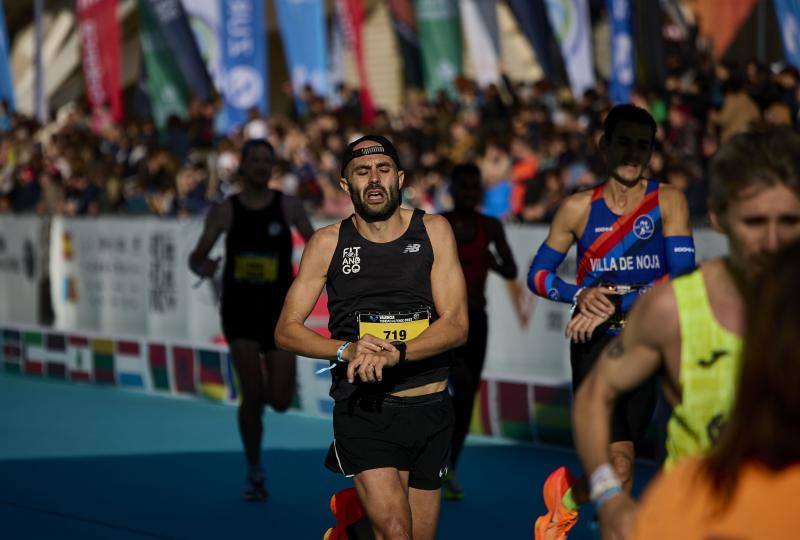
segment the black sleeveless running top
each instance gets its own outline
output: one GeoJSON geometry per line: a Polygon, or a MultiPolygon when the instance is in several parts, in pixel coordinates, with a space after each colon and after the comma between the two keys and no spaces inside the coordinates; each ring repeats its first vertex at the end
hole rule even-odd
{"type": "Polygon", "coordinates": [[[225,243],[226,253],[223,277],[223,306],[235,301],[237,309],[248,312],[248,306],[261,302],[270,302],[273,296],[279,293],[285,294],[292,281],[292,239],[290,227],[285,220],[282,208],[282,192],[275,191],[271,203],[262,209],[252,210],[245,207],[236,194],[230,198],[233,209],[231,227],[227,233],[225,243]]]}
{"type": "MultiPolygon", "coordinates": [[[[415,209],[405,234],[393,241],[385,243],[371,243],[357,231],[352,216],[341,222],[337,246],[327,272],[328,309],[330,314],[329,329],[333,338],[354,341],[361,335],[368,333],[391,341],[412,339],[438,318],[433,301],[430,275],[434,259],[433,249],[423,222],[424,211],[415,209]]],[[[360,383],[359,378],[351,385],[346,378],[346,364],[339,364],[332,371],[333,379],[330,394],[334,400],[348,399],[355,391],[365,394],[386,394],[447,379],[450,355],[445,353],[423,360],[406,362],[385,370],[382,383],[360,383]]]]}

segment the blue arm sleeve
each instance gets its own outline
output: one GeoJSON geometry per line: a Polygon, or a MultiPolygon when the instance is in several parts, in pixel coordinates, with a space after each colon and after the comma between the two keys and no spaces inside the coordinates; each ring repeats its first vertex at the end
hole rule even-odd
{"type": "Polygon", "coordinates": [[[557,251],[543,243],[535,256],[530,268],[527,281],[529,288],[534,294],[556,301],[572,303],[573,298],[580,288],[576,285],[567,283],[556,275],[557,268],[565,258],[566,254],[557,251]]]}
{"type": "Polygon", "coordinates": [[[693,236],[671,236],[665,238],[667,265],[668,270],[671,277],[676,277],[687,273],[695,268],[695,250],[693,236]]]}

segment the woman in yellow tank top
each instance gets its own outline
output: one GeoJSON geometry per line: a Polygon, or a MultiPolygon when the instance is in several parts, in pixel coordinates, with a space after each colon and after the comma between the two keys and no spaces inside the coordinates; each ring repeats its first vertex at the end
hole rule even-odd
{"type": "Polygon", "coordinates": [[[776,258],[762,289],[747,304],[747,324],[741,379],[733,412],[718,444],[707,458],[686,460],[654,482],[646,494],[635,521],[634,538],[649,539],[763,538],[773,540],[798,538],[798,511],[797,494],[800,490],[800,344],[796,330],[800,327],[800,282],[800,242],[789,248],[776,258]]]}

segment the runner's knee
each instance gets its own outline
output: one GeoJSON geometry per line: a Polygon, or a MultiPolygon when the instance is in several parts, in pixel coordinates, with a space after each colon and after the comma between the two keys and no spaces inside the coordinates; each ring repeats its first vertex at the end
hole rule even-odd
{"type": "Polygon", "coordinates": [[[407,521],[400,516],[394,515],[389,515],[372,523],[378,530],[379,535],[385,540],[411,540],[411,526],[407,521]]]}

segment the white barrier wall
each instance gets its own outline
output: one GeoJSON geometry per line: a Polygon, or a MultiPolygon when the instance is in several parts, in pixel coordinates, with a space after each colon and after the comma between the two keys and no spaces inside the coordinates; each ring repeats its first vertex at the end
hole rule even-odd
{"type": "Polygon", "coordinates": [[[39,281],[43,274],[42,263],[42,220],[35,216],[0,216],[0,321],[14,321],[24,324],[34,324],[38,322],[38,313],[40,301],[39,281]]]}
{"type": "MultiPolygon", "coordinates": [[[[92,219],[54,218],[51,225],[50,256],[51,297],[55,313],[55,329],[66,331],[83,331],[192,342],[198,345],[221,342],[218,309],[220,278],[201,282],[188,271],[188,256],[202,230],[202,220],[168,220],[153,218],[125,218],[109,217],[92,219]]],[[[537,248],[545,240],[546,226],[508,226],[506,232],[519,269],[518,286],[514,289],[496,275],[490,275],[487,287],[489,326],[488,352],[485,373],[490,379],[556,385],[569,380],[568,344],[562,334],[568,319],[568,305],[533,297],[525,284],[528,267],[537,248]],[[512,308],[511,294],[522,294],[528,321],[521,321],[512,308]]],[[[0,321],[16,324],[36,324],[38,303],[41,252],[40,231],[43,222],[37,217],[3,217],[0,222],[0,321]]],[[[700,260],[725,253],[727,246],[724,237],[708,230],[697,230],[694,235],[700,260]]],[[[572,250],[559,271],[563,278],[571,281],[575,273],[575,254],[572,250]]],[[[327,312],[323,304],[314,310],[311,325],[324,332],[327,312]]],[[[220,238],[213,255],[224,255],[224,241],[220,238]]],[[[302,251],[302,243],[296,240],[296,263],[302,251]]]]}
{"type": "MultiPolygon", "coordinates": [[[[201,282],[188,271],[187,259],[202,229],[202,220],[165,220],[153,218],[116,218],[78,219],[56,218],[52,224],[50,256],[51,294],[55,316],[55,327],[59,329],[73,329],[197,341],[204,344],[216,340],[220,333],[214,283],[201,282]]],[[[222,254],[222,241],[215,249],[215,257],[222,254]]]]}

